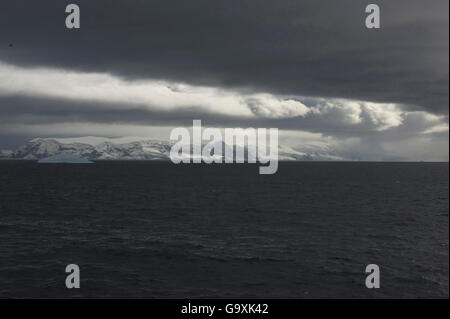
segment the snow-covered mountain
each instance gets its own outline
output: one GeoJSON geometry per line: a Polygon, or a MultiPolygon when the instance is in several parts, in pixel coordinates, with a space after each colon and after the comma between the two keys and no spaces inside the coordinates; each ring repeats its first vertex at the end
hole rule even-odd
{"type": "Polygon", "coordinates": [[[7,158],[12,157],[13,153],[13,151],[9,150],[0,150],[0,158],[7,158]]]}
{"type": "MultiPolygon", "coordinates": [[[[0,151],[0,158],[7,159],[19,159],[36,160],[60,154],[70,154],[74,156],[81,157],[91,160],[169,160],[170,150],[173,143],[168,141],[139,138],[123,138],[113,139],[94,137],[83,137],[81,138],[63,138],[59,139],[51,138],[36,138],[31,140],[24,145],[13,151],[4,150],[0,151]]],[[[327,146],[305,145],[301,147],[291,147],[280,145],[278,150],[279,154],[279,160],[291,161],[330,160],[344,160],[327,146]]],[[[224,145],[224,149],[230,146],[224,145]]]]}
{"type": "Polygon", "coordinates": [[[62,139],[40,138],[36,138],[31,140],[16,150],[8,152],[0,153],[4,158],[36,160],[63,153],[81,157],[91,160],[164,160],[169,159],[170,146],[169,142],[154,140],[142,140],[122,143],[122,141],[114,142],[108,140],[101,142],[97,140],[94,142],[79,142],[75,139],[68,140],[62,139]]]}

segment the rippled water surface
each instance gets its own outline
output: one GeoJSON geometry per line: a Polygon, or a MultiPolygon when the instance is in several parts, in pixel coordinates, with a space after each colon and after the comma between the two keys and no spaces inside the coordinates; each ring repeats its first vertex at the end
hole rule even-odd
{"type": "Polygon", "coordinates": [[[258,174],[257,165],[176,165],[164,162],[98,162],[94,164],[41,164],[25,161],[0,161],[0,297],[81,297],[170,298],[174,297],[251,298],[294,298],[449,297],[449,200],[448,195],[449,163],[280,163],[278,173],[271,176],[258,174]],[[81,267],[81,289],[65,289],[65,266],[72,262],[81,267]],[[381,267],[381,289],[365,289],[365,265],[376,263],[381,267]]]}

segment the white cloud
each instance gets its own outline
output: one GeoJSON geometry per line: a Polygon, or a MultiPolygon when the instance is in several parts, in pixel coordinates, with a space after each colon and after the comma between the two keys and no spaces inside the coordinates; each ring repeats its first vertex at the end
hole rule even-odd
{"type": "Polygon", "coordinates": [[[140,106],[153,110],[175,111],[197,107],[208,113],[240,117],[285,118],[303,116],[309,112],[308,108],[300,102],[288,99],[283,99],[270,94],[241,94],[212,87],[195,86],[179,83],[155,80],[135,81],[126,81],[106,73],[86,73],[53,69],[36,68],[30,69],[8,65],[0,63],[0,95],[15,95],[57,98],[81,101],[109,103],[108,107],[114,107],[123,108],[140,106]]]}
{"type": "Polygon", "coordinates": [[[403,112],[394,104],[386,104],[372,103],[366,102],[361,105],[368,114],[372,121],[379,131],[383,131],[395,127],[400,126],[403,122],[403,112]]]}
{"type": "Polygon", "coordinates": [[[0,95],[6,96],[11,95],[51,98],[89,102],[98,102],[95,107],[112,109],[116,108],[123,109],[141,107],[155,111],[175,111],[189,110],[194,107],[208,113],[243,118],[281,119],[299,117],[307,117],[311,115],[328,115],[332,114],[334,119],[342,121],[345,125],[354,125],[363,123],[363,112],[369,113],[369,118],[378,130],[385,130],[402,124],[401,112],[397,105],[389,104],[371,103],[344,99],[320,98],[309,99],[315,102],[308,106],[301,102],[305,97],[292,97],[288,98],[267,93],[244,94],[240,92],[211,87],[195,86],[186,84],[155,80],[127,81],[115,76],[105,73],[87,73],[45,68],[25,68],[0,63],[0,95]]]}
{"type": "Polygon", "coordinates": [[[424,134],[431,134],[440,133],[444,133],[449,131],[449,124],[447,123],[443,123],[434,126],[424,131],[424,134]]]}
{"type": "Polygon", "coordinates": [[[317,114],[322,115],[333,113],[337,113],[343,117],[345,122],[349,124],[358,124],[362,122],[361,114],[362,112],[360,102],[356,101],[340,99],[318,99],[317,104],[313,109],[313,113],[317,114]]]}
{"type": "Polygon", "coordinates": [[[308,114],[312,110],[301,102],[291,99],[283,99],[277,98],[272,95],[268,94],[256,94],[246,100],[247,104],[254,114],[261,117],[270,118],[283,118],[302,117],[308,114]]]}

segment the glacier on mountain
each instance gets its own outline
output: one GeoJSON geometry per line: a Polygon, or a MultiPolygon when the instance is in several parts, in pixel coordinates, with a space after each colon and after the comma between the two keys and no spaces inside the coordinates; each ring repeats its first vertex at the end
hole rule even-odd
{"type": "Polygon", "coordinates": [[[38,160],[38,163],[66,163],[85,164],[89,164],[93,163],[93,162],[82,157],[72,156],[74,155],[68,154],[58,154],[52,156],[41,159],[38,160]]]}

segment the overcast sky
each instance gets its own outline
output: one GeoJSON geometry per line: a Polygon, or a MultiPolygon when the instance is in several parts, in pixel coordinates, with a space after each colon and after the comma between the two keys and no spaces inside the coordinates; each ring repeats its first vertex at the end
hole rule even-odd
{"type": "Polygon", "coordinates": [[[347,154],[354,154],[363,159],[448,160],[449,68],[449,0],[346,1],[227,0],[177,1],[169,0],[85,1],[85,0],[1,1],[0,10],[0,148],[14,148],[32,137],[117,136],[145,136],[167,139],[173,126],[191,126],[194,119],[201,119],[206,126],[233,127],[278,127],[283,141],[292,145],[307,143],[325,143],[347,154]],[[65,6],[72,2],[81,7],[81,29],[68,30],[65,26],[65,6]],[[381,7],[381,29],[366,29],[365,24],[365,6],[375,2],[381,7]]]}

